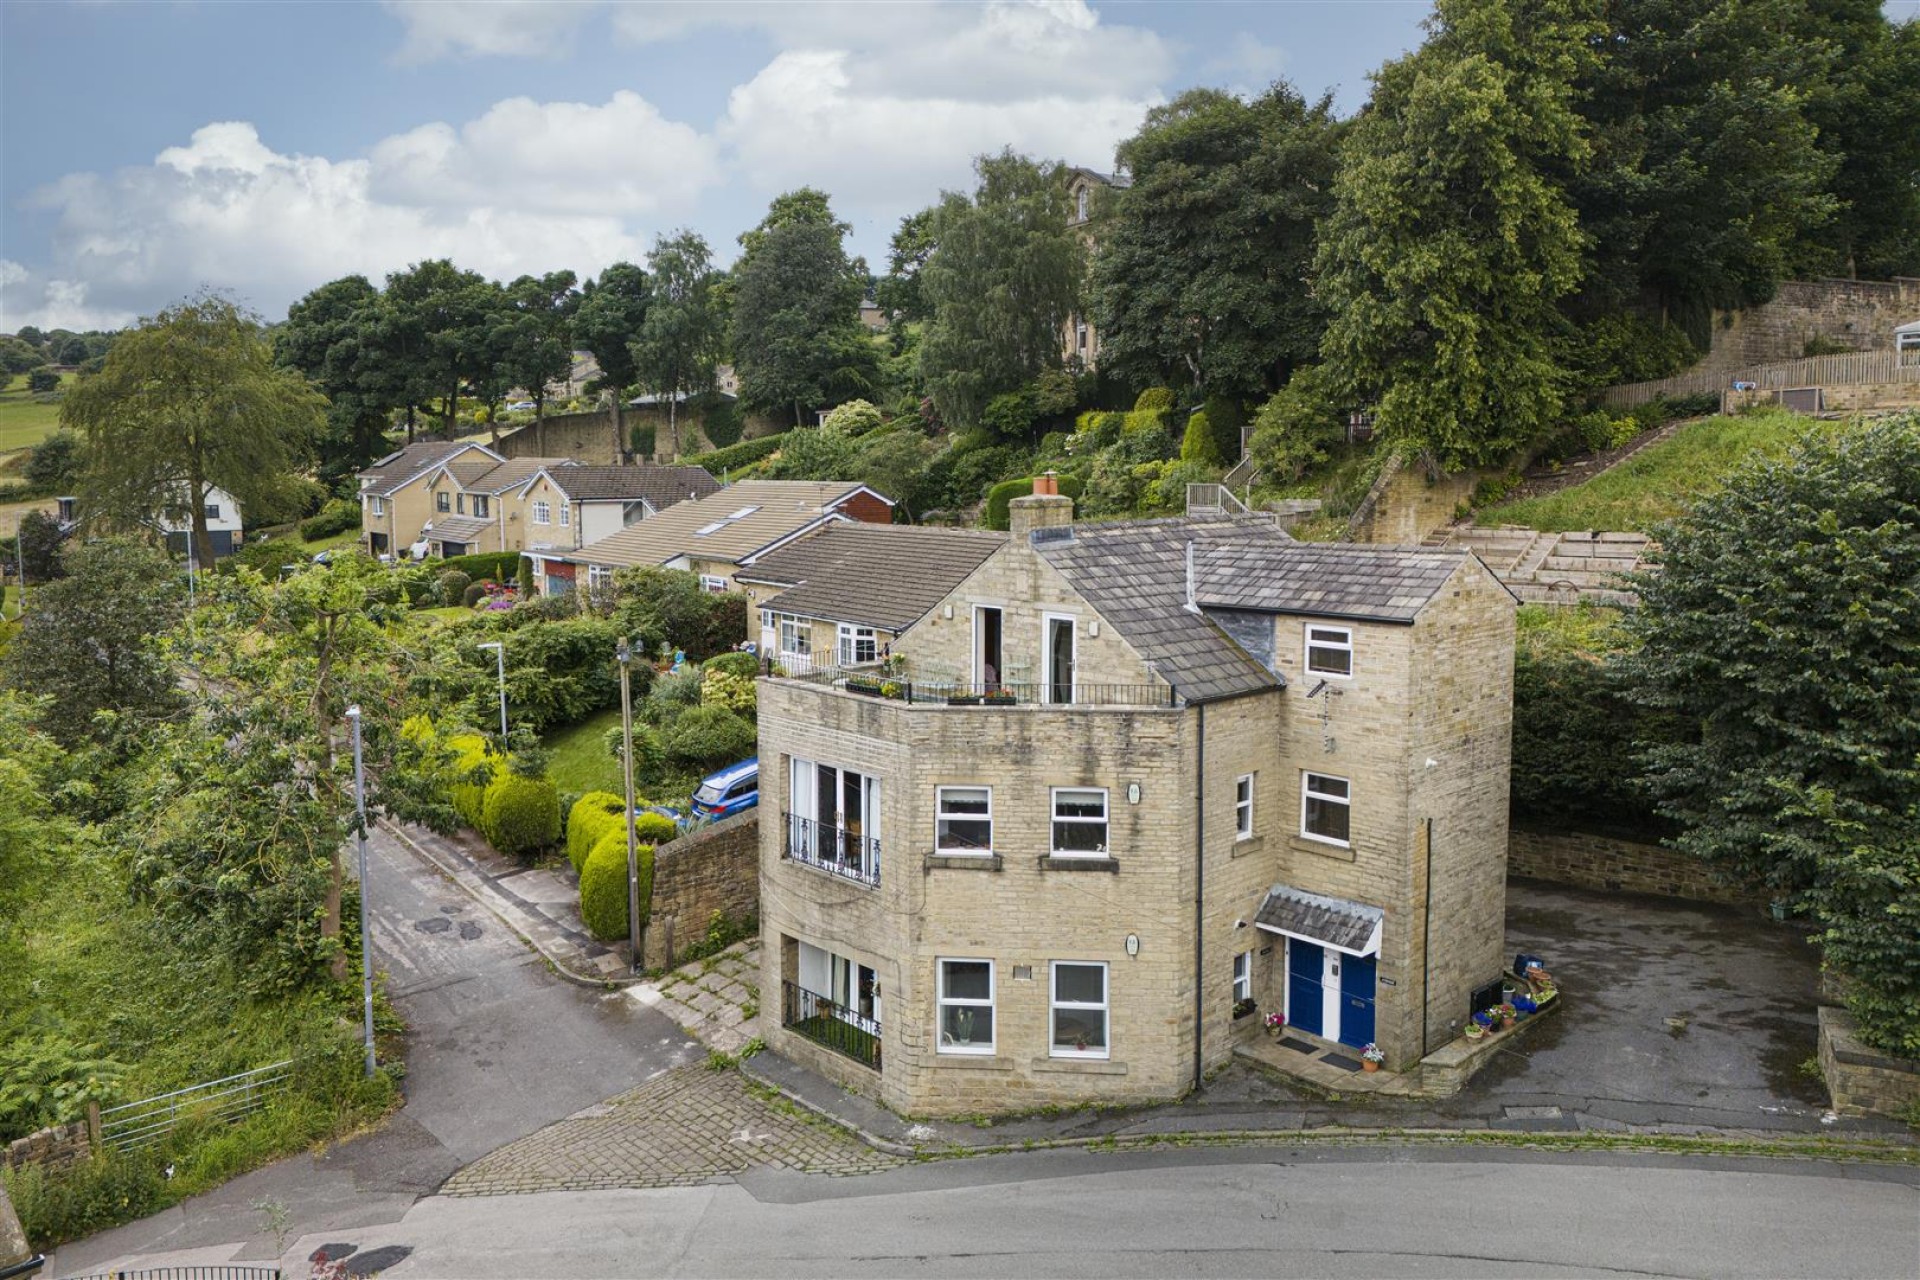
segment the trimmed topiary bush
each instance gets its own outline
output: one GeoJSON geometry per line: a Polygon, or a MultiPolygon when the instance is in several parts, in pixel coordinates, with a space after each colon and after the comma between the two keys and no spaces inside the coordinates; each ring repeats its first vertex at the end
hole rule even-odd
{"type": "Polygon", "coordinates": [[[555,843],[560,833],[559,797],[556,786],[547,778],[531,778],[502,770],[486,788],[482,810],[483,832],[495,849],[510,856],[521,856],[555,843]]]}
{"type": "Polygon", "coordinates": [[[678,838],[680,831],[678,824],[671,818],[659,813],[643,812],[635,818],[636,839],[642,844],[655,848],[669,843],[678,838]]]}
{"type": "MultiPolygon", "coordinates": [[[[583,920],[592,936],[602,941],[613,941],[627,937],[629,932],[627,847],[624,830],[617,823],[595,845],[588,855],[580,876],[580,907],[583,920]]],[[[637,848],[639,888],[643,914],[649,910],[654,863],[654,849],[644,844],[637,848]]]]}
{"type": "Polygon", "coordinates": [[[471,583],[471,576],[460,570],[452,569],[441,572],[436,581],[436,593],[439,603],[444,606],[451,606],[461,603],[463,595],[471,583]]]}
{"type": "Polygon", "coordinates": [[[580,873],[590,852],[607,831],[615,828],[624,807],[623,797],[607,792],[596,791],[583,794],[569,812],[566,823],[567,853],[576,874],[580,873]]]}
{"type": "Polygon", "coordinates": [[[1169,387],[1151,387],[1142,391],[1136,399],[1134,407],[1135,412],[1164,413],[1172,409],[1175,403],[1175,392],[1169,387]]]}
{"type": "MultiPolygon", "coordinates": [[[[987,529],[1005,531],[1010,525],[1010,504],[1013,499],[1031,495],[1033,491],[1034,477],[1025,477],[996,484],[988,490],[984,519],[987,529]]],[[[1078,476],[1062,475],[1056,477],[1060,495],[1078,500],[1084,492],[1084,483],[1078,476]]]]}
{"type": "Polygon", "coordinates": [[[724,469],[740,467],[770,456],[780,448],[788,433],[784,432],[774,435],[743,441],[683,460],[702,467],[717,478],[724,469]]]}
{"type": "Polygon", "coordinates": [[[440,562],[442,570],[458,570],[468,575],[469,579],[488,579],[496,581],[509,581],[515,576],[521,556],[516,552],[482,553],[446,558],[440,562]]]}
{"type": "Polygon", "coordinates": [[[662,733],[669,759],[685,766],[708,767],[731,763],[752,755],[758,743],[755,725],[733,712],[717,706],[696,706],[683,713],[662,733]]]}
{"type": "Polygon", "coordinates": [[[469,827],[484,831],[484,805],[487,786],[491,781],[491,775],[484,781],[468,781],[482,766],[497,767],[497,762],[490,757],[485,739],[479,735],[470,733],[451,736],[444,744],[455,753],[454,772],[458,780],[449,787],[449,798],[459,816],[469,827]]]}
{"type": "Polygon", "coordinates": [[[489,593],[487,584],[479,582],[472,582],[461,592],[460,603],[464,606],[470,608],[479,603],[489,593]]]}
{"type": "Polygon", "coordinates": [[[1214,436],[1212,424],[1205,410],[1194,412],[1189,418],[1181,445],[1180,460],[1185,463],[1193,463],[1216,468],[1222,463],[1214,436]]]}

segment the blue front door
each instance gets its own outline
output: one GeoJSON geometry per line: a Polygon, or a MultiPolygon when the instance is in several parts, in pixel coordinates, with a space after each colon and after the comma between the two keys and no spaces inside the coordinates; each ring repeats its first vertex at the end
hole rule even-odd
{"type": "Polygon", "coordinates": [[[1294,938],[1288,938],[1288,1016],[1291,1024],[1313,1035],[1323,1034],[1323,950],[1320,946],[1294,938]]]}
{"type": "Polygon", "coordinates": [[[1363,1046],[1373,1041],[1375,1028],[1375,1011],[1374,1004],[1376,957],[1342,956],[1341,976],[1339,1041],[1348,1045],[1363,1046]]]}

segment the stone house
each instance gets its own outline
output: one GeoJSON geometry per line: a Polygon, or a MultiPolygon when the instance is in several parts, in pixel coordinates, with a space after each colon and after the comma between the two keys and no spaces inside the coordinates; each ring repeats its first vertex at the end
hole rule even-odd
{"type": "Polygon", "coordinates": [[[711,495],[722,487],[712,475],[699,466],[563,466],[543,466],[514,496],[525,525],[521,543],[508,549],[531,551],[574,549],[599,541],[679,503],[711,495]]]}
{"type": "MultiPolygon", "coordinates": [[[[906,1114],[935,1115],[1180,1096],[1225,1062],[1256,1016],[1235,1021],[1235,1006],[1285,1011],[1294,1034],[1384,1049],[1388,1070],[1407,1070],[1462,1031],[1476,992],[1502,974],[1514,600],[1470,552],[1294,542],[1266,517],[1222,514],[1075,526],[1070,500],[1044,491],[1012,503],[1011,532],[893,638],[898,698],[860,694],[831,666],[760,682],[762,984],[772,1047],[906,1114]]],[[[922,571],[873,541],[864,575],[878,586],[922,571]]]]}
{"type": "Polygon", "coordinates": [[[444,466],[455,461],[484,460],[496,465],[504,459],[491,449],[473,442],[418,442],[380,458],[359,473],[359,498],[361,503],[363,539],[371,555],[398,555],[422,540],[422,530],[434,517],[436,500],[428,485],[444,466]]]}
{"type": "Polygon", "coordinates": [[[611,582],[612,574],[622,567],[659,566],[696,573],[705,589],[716,592],[734,590],[736,572],[744,565],[832,524],[856,521],[891,523],[893,502],[868,487],[854,482],[744,481],[670,507],[655,516],[577,548],[525,551],[532,559],[535,582],[548,594],[611,582]]]}
{"type": "MultiPolygon", "coordinates": [[[[1067,171],[1068,195],[1070,204],[1069,225],[1077,229],[1087,245],[1090,254],[1097,249],[1096,232],[1100,194],[1104,191],[1131,186],[1131,178],[1125,173],[1105,173],[1075,166],[1067,171]]],[[[1100,343],[1098,331],[1090,315],[1077,313],[1068,317],[1062,328],[1062,355],[1069,368],[1092,369],[1096,366],[1100,343]]]]}

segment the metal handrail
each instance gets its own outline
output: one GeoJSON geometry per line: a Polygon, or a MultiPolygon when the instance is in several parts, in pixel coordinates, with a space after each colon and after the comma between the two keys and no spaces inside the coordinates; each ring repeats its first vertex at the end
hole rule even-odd
{"type": "Polygon", "coordinates": [[[768,664],[769,676],[919,706],[964,706],[1091,707],[1137,709],[1161,709],[1178,707],[1178,693],[1170,683],[1080,683],[1053,685],[1031,680],[1003,680],[981,683],[905,671],[888,672],[872,667],[845,668],[826,664],[799,672],[768,664]]]}
{"type": "Polygon", "coordinates": [[[880,840],[785,811],[786,829],[784,858],[871,887],[877,887],[880,879],[880,840]]]}
{"type": "Polygon", "coordinates": [[[882,1039],[880,1021],[783,979],[783,1027],[876,1071],[881,1069],[882,1039]]]}

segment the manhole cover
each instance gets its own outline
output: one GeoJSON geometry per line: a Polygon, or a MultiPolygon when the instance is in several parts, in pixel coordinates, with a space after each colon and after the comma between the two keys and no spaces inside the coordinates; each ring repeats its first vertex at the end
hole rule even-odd
{"type": "Polygon", "coordinates": [[[1508,1119],[1531,1120],[1560,1119],[1563,1111],[1557,1106],[1510,1106],[1503,1108],[1508,1119]]]}

